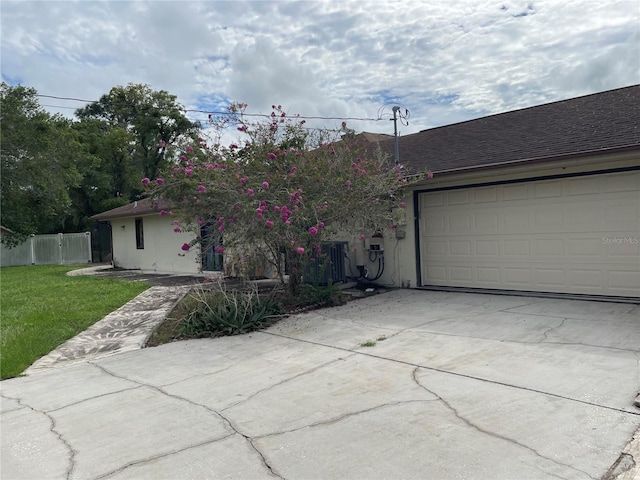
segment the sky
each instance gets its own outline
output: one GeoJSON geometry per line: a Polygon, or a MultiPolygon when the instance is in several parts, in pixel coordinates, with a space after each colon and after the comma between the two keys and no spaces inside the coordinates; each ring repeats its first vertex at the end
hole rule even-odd
{"type": "MultiPolygon", "coordinates": [[[[281,104],[289,114],[332,118],[309,120],[308,125],[335,129],[345,117],[349,127],[359,131],[393,134],[392,107],[398,105],[409,120],[397,123],[400,135],[498,113],[640,83],[640,2],[636,0],[462,0],[298,1],[26,1],[2,0],[0,4],[1,72],[3,82],[26,85],[45,95],[95,100],[115,86],[138,82],[176,95],[180,103],[190,110],[221,111],[233,101],[248,103],[248,113],[270,113],[271,104],[281,104]]],[[[49,111],[71,117],[75,109],[86,103],[41,97],[40,103],[49,111]]],[[[206,120],[206,113],[187,112],[191,120],[206,120]]]]}

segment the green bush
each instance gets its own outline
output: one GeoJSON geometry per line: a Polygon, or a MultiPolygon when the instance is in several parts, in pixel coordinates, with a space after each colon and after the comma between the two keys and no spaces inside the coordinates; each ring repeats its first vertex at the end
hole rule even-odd
{"type": "Polygon", "coordinates": [[[193,338],[225,336],[242,334],[263,328],[270,324],[273,316],[282,313],[282,306],[273,297],[261,298],[256,289],[242,291],[238,290],[228,291],[224,289],[217,291],[207,291],[200,289],[193,291],[186,300],[185,305],[188,312],[183,323],[181,334],[185,336],[193,338]]]}
{"type": "Polygon", "coordinates": [[[343,295],[336,285],[329,283],[328,285],[324,286],[312,284],[305,284],[301,286],[299,301],[300,306],[319,306],[326,307],[340,305],[344,303],[343,295]]]}

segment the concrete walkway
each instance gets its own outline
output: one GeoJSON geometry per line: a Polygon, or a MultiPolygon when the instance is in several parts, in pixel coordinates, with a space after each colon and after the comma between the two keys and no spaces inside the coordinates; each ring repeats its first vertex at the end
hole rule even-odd
{"type": "Polygon", "coordinates": [[[190,286],[154,286],[143,292],[126,304],[108,315],[78,335],[67,341],[47,355],[39,359],[23,373],[30,375],[42,370],[76,363],[143,348],[144,344],[155,327],[163,321],[176,303],[188,293],[190,286]]]}
{"type": "Polygon", "coordinates": [[[639,389],[640,313],[638,305],[493,295],[397,290],[335,307],[293,316],[266,330],[242,336],[185,341],[95,359],[0,382],[0,408],[2,425],[0,474],[3,479],[136,479],[140,478],[291,479],[600,479],[618,461],[615,479],[632,479],[637,473],[638,455],[628,443],[640,423],[640,410],[632,404],[639,389]]]}

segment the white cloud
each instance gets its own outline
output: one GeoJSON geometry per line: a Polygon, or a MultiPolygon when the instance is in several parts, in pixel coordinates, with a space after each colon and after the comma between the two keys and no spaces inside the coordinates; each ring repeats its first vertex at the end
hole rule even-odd
{"type": "MultiPolygon", "coordinates": [[[[483,1],[479,0],[362,2],[313,1],[233,1],[162,1],[44,2],[5,0],[1,3],[2,79],[32,86],[43,94],[96,99],[114,86],[134,82],[173,92],[187,108],[216,107],[231,100],[249,102],[249,110],[267,112],[272,103],[280,103],[293,113],[323,116],[375,117],[382,104],[402,103],[411,110],[411,125],[402,128],[405,133],[489,114],[639,83],[640,39],[638,35],[640,12],[636,0],[577,0],[483,1]]],[[[391,123],[387,121],[349,123],[358,130],[392,132],[391,123]]],[[[335,126],[339,121],[326,121],[324,125],[335,126]]],[[[81,104],[57,102],[77,107],[81,104]]]]}

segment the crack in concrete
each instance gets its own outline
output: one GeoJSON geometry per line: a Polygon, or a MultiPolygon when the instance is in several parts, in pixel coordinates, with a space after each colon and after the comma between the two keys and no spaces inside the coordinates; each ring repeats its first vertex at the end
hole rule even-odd
{"type": "Polygon", "coordinates": [[[438,399],[417,399],[415,400],[408,400],[389,402],[364,409],[353,412],[346,413],[334,418],[313,423],[294,428],[256,436],[255,439],[267,438],[303,430],[303,429],[329,425],[337,423],[347,418],[383,408],[388,407],[413,403],[421,403],[438,401],[438,399]]]}
{"type": "MultiPolygon", "coordinates": [[[[102,366],[92,363],[92,364],[106,373],[112,376],[134,382],[140,385],[157,391],[162,394],[188,403],[192,405],[201,407],[212,413],[221,419],[233,432],[245,438],[260,457],[265,468],[273,475],[283,480],[287,480],[285,478],[278,474],[275,470],[267,461],[264,455],[255,445],[252,438],[244,434],[236,428],[231,421],[219,412],[205,405],[179,395],[169,393],[162,388],[140,382],[110,371],[102,366]]],[[[222,440],[218,439],[210,442],[222,440]]]]}
{"type": "Polygon", "coordinates": [[[152,462],[159,459],[169,457],[192,449],[211,444],[224,440],[236,434],[234,433],[230,433],[226,435],[218,438],[197,443],[180,449],[167,452],[136,461],[130,462],[116,469],[93,478],[93,480],[100,480],[122,472],[131,467],[152,462]]]}
{"type": "Polygon", "coordinates": [[[428,370],[459,377],[472,379],[488,383],[549,396],[569,401],[592,406],[626,414],[640,416],[640,412],[634,412],[619,408],[606,405],[603,405],[588,401],[564,396],[558,394],[516,385],[489,379],[427,366],[374,354],[369,351],[357,350],[352,350],[347,348],[324,344],[323,343],[291,337],[281,334],[266,331],[262,331],[261,333],[289,339],[327,348],[353,353],[381,360],[384,360],[404,365],[422,368],[428,370]]]}
{"type": "MultiPolygon", "coordinates": [[[[545,459],[557,465],[567,467],[575,471],[582,473],[595,480],[589,473],[573,466],[553,459],[543,455],[535,449],[514,439],[489,430],[487,430],[477,425],[459,413],[457,409],[453,406],[441,396],[421,383],[416,376],[418,371],[420,370],[420,367],[416,367],[413,372],[413,379],[417,385],[433,395],[460,420],[470,427],[484,434],[506,441],[515,445],[526,449],[532,452],[540,458],[545,459]]],[[[559,478],[564,478],[549,472],[544,472],[559,478]]]]}
{"type": "Polygon", "coordinates": [[[568,318],[566,316],[564,319],[563,317],[559,325],[552,327],[548,328],[543,333],[542,331],[543,339],[541,339],[539,343],[545,343],[545,342],[548,338],[548,334],[552,331],[560,328],[565,325],[564,324],[568,318]]]}
{"type": "MultiPolygon", "coordinates": [[[[638,353],[638,350],[629,349],[618,347],[613,347],[590,344],[578,342],[564,342],[544,341],[544,339],[536,341],[525,341],[519,340],[499,339],[477,336],[464,335],[442,332],[427,330],[421,330],[420,333],[426,333],[434,335],[475,339],[494,341],[502,343],[510,343],[526,345],[540,344],[557,345],[572,345],[611,350],[622,351],[634,353],[638,353]]],[[[559,327],[551,327],[548,331],[558,328],[559,327]]],[[[405,330],[411,330],[419,327],[413,327],[405,330]]]]}
{"type": "Polygon", "coordinates": [[[21,406],[46,417],[50,423],[50,432],[56,436],[69,452],[69,465],[66,470],[65,479],[70,480],[72,473],[76,466],[75,461],[76,452],[65,438],[62,433],[57,431],[55,419],[45,411],[41,411],[23,402],[20,398],[12,397],[3,394],[2,397],[6,399],[10,399],[16,401],[21,406]]]}
{"type": "Polygon", "coordinates": [[[246,398],[238,401],[221,409],[221,413],[236,406],[246,403],[252,399],[256,396],[262,393],[301,377],[307,375],[325,367],[333,363],[341,361],[345,361],[346,359],[356,355],[355,353],[351,353],[353,354],[326,362],[313,368],[295,375],[286,379],[280,381],[274,384],[259,390],[255,392],[246,398]]]}
{"type": "Polygon", "coordinates": [[[261,451],[254,443],[255,439],[260,437],[253,438],[243,433],[226,417],[219,413],[218,414],[228,425],[237,434],[245,438],[245,439],[256,453],[259,455],[264,466],[272,475],[281,479],[282,480],[287,480],[283,476],[278,473],[272,465],[268,462],[266,457],[261,451]]]}
{"type": "Polygon", "coordinates": [[[220,373],[225,371],[234,367],[235,365],[232,364],[228,366],[215,371],[196,375],[186,378],[181,379],[174,382],[166,383],[162,384],[163,387],[166,387],[175,385],[186,381],[191,380],[198,378],[202,378],[220,373]]]}

